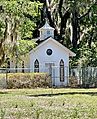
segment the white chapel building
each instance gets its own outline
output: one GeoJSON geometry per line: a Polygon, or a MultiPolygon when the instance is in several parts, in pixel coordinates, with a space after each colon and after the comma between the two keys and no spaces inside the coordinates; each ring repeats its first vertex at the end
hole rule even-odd
{"type": "Polygon", "coordinates": [[[39,29],[40,33],[40,39],[41,43],[34,49],[30,51],[29,56],[30,54],[30,66],[31,72],[47,72],[51,75],[52,79],[52,85],[57,86],[66,86],[68,84],[69,68],[69,57],[72,56],[72,57],[75,56],[75,53],[74,53],[64,46],[54,39],[54,28],[53,28],[49,25],[47,21],[46,21],[45,25],[43,27],[39,29]]]}
{"type": "Polygon", "coordinates": [[[75,53],[70,50],[64,46],[54,39],[54,28],[53,28],[49,25],[47,21],[46,21],[45,25],[39,29],[40,33],[40,38],[39,36],[40,42],[40,44],[35,48],[29,52],[29,56],[27,65],[24,65],[25,68],[29,68],[30,70],[30,72],[46,72],[50,74],[52,78],[52,85],[57,86],[67,86],[69,82],[68,80],[69,72],[69,59],[70,55],[71,57],[75,56],[75,53]]]}

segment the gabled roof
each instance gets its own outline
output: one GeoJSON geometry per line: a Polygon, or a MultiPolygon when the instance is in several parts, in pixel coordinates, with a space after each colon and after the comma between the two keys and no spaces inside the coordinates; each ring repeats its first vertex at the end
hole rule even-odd
{"type": "Polygon", "coordinates": [[[76,54],[61,44],[57,41],[51,37],[50,37],[46,40],[45,40],[34,49],[30,51],[31,54],[31,52],[36,50],[48,42],[49,40],[53,42],[60,47],[66,51],[69,55],[70,56],[76,56],[76,54]]]}
{"type": "Polygon", "coordinates": [[[45,29],[43,30],[47,29],[50,29],[54,30],[54,28],[49,25],[47,21],[46,21],[44,26],[39,29],[40,30],[45,29]]]}

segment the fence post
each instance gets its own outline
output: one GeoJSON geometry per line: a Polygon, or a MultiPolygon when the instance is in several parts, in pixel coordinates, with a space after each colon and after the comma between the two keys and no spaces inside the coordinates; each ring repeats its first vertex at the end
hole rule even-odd
{"type": "Polygon", "coordinates": [[[7,87],[7,82],[8,76],[7,67],[6,69],[6,89],[7,87]]]}

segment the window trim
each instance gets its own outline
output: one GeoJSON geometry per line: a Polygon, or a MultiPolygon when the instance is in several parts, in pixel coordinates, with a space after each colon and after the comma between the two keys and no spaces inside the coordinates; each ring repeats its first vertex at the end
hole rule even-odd
{"type": "Polygon", "coordinates": [[[48,49],[47,48],[46,53],[48,56],[52,55],[53,52],[52,49],[48,49]]]}

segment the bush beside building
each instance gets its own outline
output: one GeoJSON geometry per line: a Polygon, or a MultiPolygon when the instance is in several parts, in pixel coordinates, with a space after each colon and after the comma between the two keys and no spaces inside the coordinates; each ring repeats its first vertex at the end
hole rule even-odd
{"type": "Polygon", "coordinates": [[[51,77],[46,73],[9,73],[7,79],[7,88],[10,89],[15,88],[13,89],[18,88],[38,88],[36,87],[44,88],[51,87],[51,77]]]}

